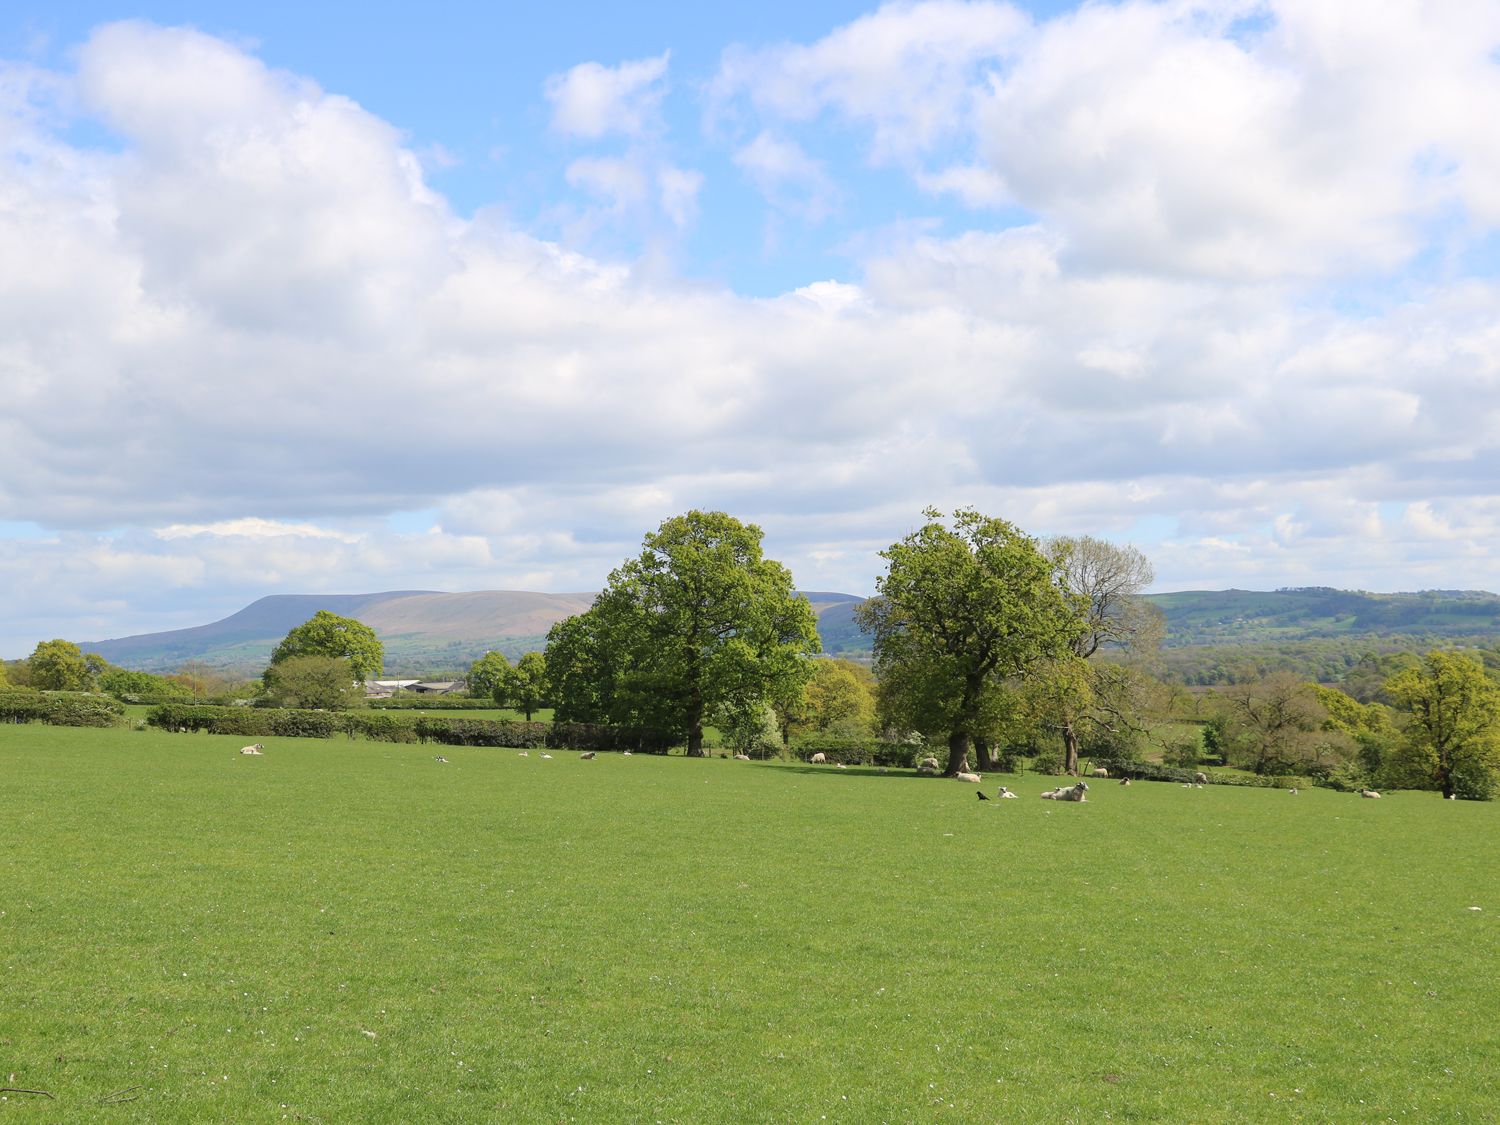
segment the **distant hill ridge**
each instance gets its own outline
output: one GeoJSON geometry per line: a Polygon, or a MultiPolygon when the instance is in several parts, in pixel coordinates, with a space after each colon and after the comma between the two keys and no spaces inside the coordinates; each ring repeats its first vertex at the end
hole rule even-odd
{"type": "MultiPolygon", "coordinates": [[[[490,648],[514,657],[542,646],[551,624],[590,608],[595,593],[389,591],[369,594],[270,595],[219,621],[197,627],[80,644],[118,665],[150,671],[173,670],[189,660],[252,674],[264,667],[274,646],[288,631],[322,609],[361,620],[375,630],[385,646],[388,673],[423,673],[462,669],[490,648]]],[[[1382,594],[1317,586],[1266,591],[1185,591],[1147,596],[1166,616],[1168,646],[1225,645],[1367,636],[1500,637],[1500,596],[1486,591],[1428,591],[1382,594]]],[[[853,614],[863,597],[839,592],[806,591],[817,615],[820,636],[826,653],[869,657],[871,639],[859,630],[853,614]]]]}

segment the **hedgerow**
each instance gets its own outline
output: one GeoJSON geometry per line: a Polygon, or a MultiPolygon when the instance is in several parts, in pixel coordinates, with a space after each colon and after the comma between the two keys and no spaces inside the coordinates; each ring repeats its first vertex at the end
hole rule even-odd
{"type": "Polygon", "coordinates": [[[18,723],[35,721],[51,725],[85,727],[107,727],[117,725],[126,713],[123,704],[104,696],[81,692],[42,692],[20,688],[0,689],[0,721],[18,723]]]}

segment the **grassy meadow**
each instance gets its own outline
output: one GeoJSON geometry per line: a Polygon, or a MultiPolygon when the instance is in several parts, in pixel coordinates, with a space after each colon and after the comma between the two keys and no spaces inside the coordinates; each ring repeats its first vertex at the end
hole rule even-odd
{"type": "Polygon", "coordinates": [[[268,739],[264,758],[239,757],[240,738],[0,725],[0,1083],[53,1094],[0,1094],[0,1122],[965,1121],[1493,1121],[1500,1117],[1500,1027],[1494,995],[1500,956],[1500,807],[1398,793],[1375,802],[1335,793],[1097,782],[1086,805],[1037,801],[1043,778],[991,776],[1027,799],[978,803],[970,785],[873,771],[674,758],[571,754],[268,739]]]}

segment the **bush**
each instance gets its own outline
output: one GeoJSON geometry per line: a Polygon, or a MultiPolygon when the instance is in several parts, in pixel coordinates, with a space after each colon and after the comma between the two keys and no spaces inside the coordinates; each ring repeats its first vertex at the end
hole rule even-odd
{"type": "Polygon", "coordinates": [[[806,762],[815,754],[822,752],[830,763],[838,762],[847,765],[872,765],[890,768],[914,768],[918,760],[927,753],[925,748],[918,744],[871,738],[843,737],[824,734],[807,734],[794,739],[790,752],[792,758],[806,762]]]}
{"type": "Polygon", "coordinates": [[[418,741],[414,716],[382,715],[354,712],[342,716],[344,730],[352,737],[395,743],[414,743],[418,741]]]}
{"type": "Polygon", "coordinates": [[[1060,775],[1064,773],[1064,755],[1061,749],[1040,749],[1031,756],[1029,768],[1034,772],[1051,775],[1060,775]]]}
{"type": "Polygon", "coordinates": [[[126,713],[123,704],[104,696],[80,692],[43,692],[13,688],[0,690],[0,720],[14,723],[37,721],[50,725],[84,727],[110,727],[118,724],[126,713]]]}
{"type": "Polygon", "coordinates": [[[1193,736],[1174,739],[1165,744],[1162,761],[1167,765],[1187,769],[1197,767],[1202,757],[1202,738],[1195,733],[1193,736]]]}
{"type": "Polygon", "coordinates": [[[415,734],[422,741],[449,745],[530,748],[538,748],[547,746],[548,724],[425,716],[419,716],[414,723],[415,734]]]}
{"type": "Polygon", "coordinates": [[[369,708],[379,710],[489,710],[497,707],[493,699],[465,696],[431,696],[419,695],[402,695],[367,700],[369,708]]]}
{"type": "Polygon", "coordinates": [[[1494,800],[1500,787],[1500,780],[1497,776],[1495,770],[1483,761],[1467,760],[1459,763],[1452,769],[1451,778],[1455,794],[1459,799],[1485,801],[1494,800]]]}

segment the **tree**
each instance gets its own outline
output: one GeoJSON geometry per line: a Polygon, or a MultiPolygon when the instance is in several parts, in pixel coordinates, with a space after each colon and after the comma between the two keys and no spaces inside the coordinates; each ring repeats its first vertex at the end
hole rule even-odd
{"type": "Polygon", "coordinates": [[[812,662],[811,674],[799,699],[785,713],[785,727],[793,733],[814,732],[844,737],[859,737],[872,733],[876,714],[876,682],[869,668],[851,661],[840,659],[820,659],[812,662]]]}
{"type": "Polygon", "coordinates": [[[946,773],[952,776],[966,767],[971,740],[982,733],[985,697],[997,683],[1023,675],[1044,659],[1064,656],[1077,630],[1078,609],[1055,580],[1053,565],[1034,540],[1006,521],[965,509],[954,512],[952,529],[944,524],[937,509],[926,509],[927,524],[881,553],[888,561],[887,574],[877,580],[878,595],[857,610],[861,627],[874,634],[877,677],[881,680],[883,713],[922,733],[945,734],[950,748],[946,773]]]}
{"type": "Polygon", "coordinates": [[[492,690],[493,697],[498,704],[511,707],[522,712],[527,722],[531,721],[533,713],[545,705],[547,700],[547,668],[545,656],[539,652],[528,652],[521,657],[515,667],[507,669],[504,675],[492,690]]]}
{"type": "Polygon", "coordinates": [[[186,698],[191,694],[184,685],[162,676],[140,671],[112,668],[102,674],[99,680],[99,689],[116,697],[129,696],[144,696],[166,698],[186,698]]]}
{"type": "Polygon", "coordinates": [[[486,653],[471,665],[468,675],[468,690],[470,695],[477,698],[493,698],[511,669],[509,661],[502,653],[492,651],[486,653]]]}
{"type": "Polygon", "coordinates": [[[1264,774],[1325,767],[1354,755],[1354,741],[1337,728],[1327,725],[1328,713],[1320,701],[1314,685],[1298,680],[1293,674],[1279,672],[1252,683],[1236,685],[1223,691],[1226,743],[1224,747],[1226,762],[1264,774]]]}
{"type": "Polygon", "coordinates": [[[356,680],[351,662],[348,658],[311,654],[288,657],[271,665],[266,672],[264,698],[278,707],[344,710],[364,706],[365,698],[362,686],[356,680]]]}
{"type": "Polygon", "coordinates": [[[38,642],[29,659],[30,686],[43,690],[63,690],[76,691],[85,689],[89,679],[89,668],[84,656],[76,644],[62,639],[38,642]]]}
{"type": "Polygon", "coordinates": [[[1440,789],[1444,795],[1485,796],[1493,791],[1495,771],[1500,770],[1500,689],[1486,676],[1482,663],[1468,655],[1434,650],[1422,658],[1418,666],[1398,673],[1387,682],[1386,691],[1409,716],[1405,732],[1405,763],[1409,769],[1440,789]]]}
{"type": "Polygon", "coordinates": [[[694,511],[669,519],[645,537],[641,554],[615,569],[590,611],[550,632],[547,658],[561,718],[580,718],[681,731],[690,756],[703,756],[703,727],[711,714],[744,711],[763,701],[783,706],[797,698],[810,671],[806,656],[818,650],[815,616],[808,601],[794,592],[791,576],[783,565],[763,557],[761,530],[720,512],[694,511]]]}
{"type": "Polygon", "coordinates": [[[362,681],[378,676],[383,664],[383,647],[373,630],[356,620],[339,616],[321,609],[308,621],[292,629],[272,653],[271,662],[273,666],[293,657],[315,655],[348,659],[355,679],[362,681]]]}

